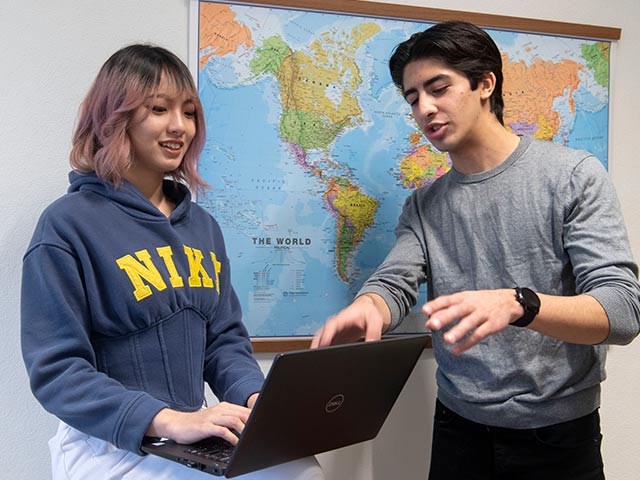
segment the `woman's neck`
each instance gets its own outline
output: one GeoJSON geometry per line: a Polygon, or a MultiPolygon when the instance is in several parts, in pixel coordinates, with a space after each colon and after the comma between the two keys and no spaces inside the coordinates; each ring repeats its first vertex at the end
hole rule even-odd
{"type": "Polygon", "coordinates": [[[124,177],[132,184],[162,213],[166,216],[169,217],[176,207],[175,202],[168,197],[164,190],[164,177],[148,175],[144,177],[138,176],[124,177]]]}

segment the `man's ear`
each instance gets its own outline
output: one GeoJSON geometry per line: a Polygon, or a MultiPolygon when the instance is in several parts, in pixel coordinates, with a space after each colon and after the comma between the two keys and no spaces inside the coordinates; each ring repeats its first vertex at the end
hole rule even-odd
{"type": "Polygon", "coordinates": [[[489,72],[484,74],[478,83],[478,88],[480,92],[481,99],[485,100],[490,98],[495,88],[496,82],[496,77],[493,72],[489,72]]]}

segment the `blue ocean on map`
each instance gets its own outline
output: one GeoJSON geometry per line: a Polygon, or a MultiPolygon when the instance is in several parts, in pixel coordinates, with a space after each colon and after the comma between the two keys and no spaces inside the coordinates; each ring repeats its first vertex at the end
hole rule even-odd
{"type": "Polygon", "coordinates": [[[608,168],[608,133],[602,126],[608,124],[608,116],[609,112],[606,105],[594,113],[583,109],[576,109],[574,126],[569,135],[567,144],[573,148],[586,150],[594,155],[608,168]]]}

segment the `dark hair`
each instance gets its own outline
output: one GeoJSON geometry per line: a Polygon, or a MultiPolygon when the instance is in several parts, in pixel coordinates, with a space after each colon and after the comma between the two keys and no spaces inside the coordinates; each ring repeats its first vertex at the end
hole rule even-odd
{"type": "Polygon", "coordinates": [[[101,178],[119,186],[132,161],[131,143],[127,132],[135,112],[158,87],[163,77],[180,91],[188,94],[195,107],[196,133],[178,169],[167,174],[175,181],[184,181],[191,187],[198,190],[208,186],[197,172],[197,162],[205,142],[205,121],[197,90],[189,69],[177,56],[167,50],[157,46],[141,44],[135,44],[123,48],[112,55],[103,65],[81,105],[73,138],[70,160],[72,168],[81,171],[94,171],[101,178]]]}
{"type": "Polygon", "coordinates": [[[392,79],[398,88],[403,89],[403,74],[405,66],[413,61],[423,59],[436,58],[455,70],[465,75],[468,79],[472,90],[476,89],[479,82],[486,73],[493,72],[496,78],[495,88],[490,98],[491,110],[502,125],[504,105],[502,94],[503,75],[502,70],[502,56],[496,44],[484,30],[470,23],[458,21],[451,21],[438,24],[422,32],[414,34],[408,39],[397,46],[389,61],[389,66],[392,79]]]}

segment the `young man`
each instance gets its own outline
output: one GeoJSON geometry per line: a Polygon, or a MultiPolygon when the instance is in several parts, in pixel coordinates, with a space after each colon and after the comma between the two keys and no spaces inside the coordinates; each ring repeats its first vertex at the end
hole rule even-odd
{"type": "Polygon", "coordinates": [[[511,133],[502,125],[502,58],[493,40],[482,29],[463,22],[446,22],[415,35],[398,46],[390,61],[390,71],[425,136],[439,150],[448,152],[454,168],[430,186],[417,190],[407,199],[396,232],[397,240],[386,259],[367,281],[352,304],[327,322],[314,338],[312,346],[374,338],[397,325],[416,302],[419,283],[427,282],[430,301],[423,306],[427,328],[432,330],[437,370],[438,397],[434,426],[430,479],[604,479],[600,447],[601,438],[598,413],[607,344],[627,344],[638,334],[640,321],[640,287],[616,194],[601,163],[590,154],[511,133]]]}

